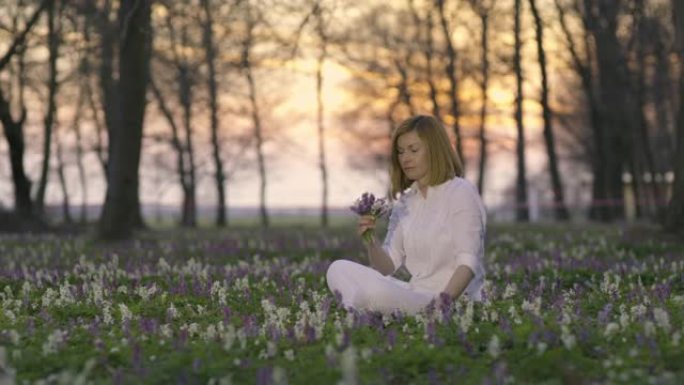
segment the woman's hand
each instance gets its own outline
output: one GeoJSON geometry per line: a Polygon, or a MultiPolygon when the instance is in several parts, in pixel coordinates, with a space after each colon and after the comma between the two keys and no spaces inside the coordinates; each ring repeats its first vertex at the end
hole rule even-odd
{"type": "Polygon", "coordinates": [[[363,216],[360,216],[358,220],[357,229],[357,234],[361,237],[363,233],[367,231],[374,232],[376,219],[371,215],[367,215],[363,216]]]}

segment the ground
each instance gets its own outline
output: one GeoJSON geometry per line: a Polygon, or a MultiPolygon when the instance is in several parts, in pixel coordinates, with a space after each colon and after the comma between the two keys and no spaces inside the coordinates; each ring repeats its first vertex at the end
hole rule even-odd
{"type": "MultiPolygon", "coordinates": [[[[0,383],[75,383],[240,384],[435,384],[528,383],[551,384],[612,383],[675,383],[684,376],[684,243],[649,226],[603,225],[493,225],[488,228],[486,254],[487,285],[485,303],[469,303],[462,299],[446,306],[438,303],[419,316],[344,311],[325,285],[325,270],[334,259],[343,258],[368,263],[351,223],[339,221],[327,231],[310,224],[282,223],[267,231],[245,224],[227,229],[174,230],[157,229],[140,233],[135,240],[113,244],[96,243],[90,234],[54,235],[0,235],[0,383]]],[[[407,271],[399,270],[397,277],[407,279],[407,271]]]]}

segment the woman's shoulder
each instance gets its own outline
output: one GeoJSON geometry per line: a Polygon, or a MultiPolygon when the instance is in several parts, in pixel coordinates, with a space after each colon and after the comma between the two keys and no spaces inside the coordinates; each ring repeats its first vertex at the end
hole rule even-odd
{"type": "Polygon", "coordinates": [[[477,187],[472,183],[463,177],[455,176],[448,184],[447,189],[449,192],[449,200],[456,203],[470,202],[480,204],[481,200],[477,187]]]}

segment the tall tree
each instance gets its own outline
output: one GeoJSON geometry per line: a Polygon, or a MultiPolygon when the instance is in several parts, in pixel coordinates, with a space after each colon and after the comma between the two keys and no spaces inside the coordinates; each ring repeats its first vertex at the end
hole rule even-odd
{"type": "Polygon", "coordinates": [[[463,138],[461,134],[460,120],[459,89],[459,81],[456,70],[457,60],[457,53],[453,42],[451,29],[447,17],[445,7],[445,0],[436,0],[438,13],[441,27],[446,47],[447,56],[446,75],[449,82],[450,88],[449,96],[450,100],[450,111],[453,121],[453,131],[456,142],[456,151],[462,163],[465,171],[466,160],[463,151],[463,138]]]}
{"type": "Polygon", "coordinates": [[[554,200],[554,205],[555,215],[557,220],[564,221],[569,219],[569,214],[565,205],[563,186],[560,175],[557,156],[552,123],[552,112],[549,103],[549,91],[547,70],[546,55],[544,47],[544,28],[542,19],[536,4],[536,0],[529,0],[529,2],[535,25],[537,53],[541,78],[541,89],[540,102],[542,106],[544,127],[543,133],[549,164],[549,168],[551,184],[554,200]]]}
{"type": "Polygon", "coordinates": [[[213,20],[210,0],[202,0],[202,7],[204,12],[203,35],[203,42],[205,53],[205,58],[208,69],[207,85],[209,92],[209,101],[211,125],[211,142],[213,159],[215,171],[214,175],[218,201],[216,217],[216,225],[220,227],[226,226],[228,222],[226,203],[226,194],[225,187],[226,179],[221,152],[221,143],[219,137],[219,123],[218,116],[219,110],[218,97],[218,81],[216,71],[216,66],[217,48],[214,41],[213,20]]]}
{"type": "Polygon", "coordinates": [[[241,69],[247,81],[249,92],[249,97],[251,109],[251,117],[254,130],[255,144],[260,181],[259,198],[259,206],[260,218],[262,227],[269,227],[269,218],[266,206],[266,191],[267,179],[265,161],[263,146],[264,140],[262,123],[262,119],[259,107],[256,81],[253,70],[254,66],[252,56],[252,51],[255,44],[255,30],[257,23],[258,11],[251,4],[247,3],[244,8],[246,28],[245,35],[242,41],[241,64],[241,69]]]}
{"type": "Polygon", "coordinates": [[[634,131],[635,109],[629,84],[629,77],[626,59],[617,34],[618,18],[620,2],[616,0],[584,0],[584,22],[593,40],[593,46],[597,62],[598,81],[602,121],[601,142],[602,147],[597,150],[605,154],[602,166],[602,180],[597,180],[602,186],[603,201],[599,211],[601,220],[610,221],[624,217],[623,185],[622,176],[624,168],[629,166],[633,143],[629,139],[634,131]]]}
{"type": "Polygon", "coordinates": [[[19,58],[19,78],[21,113],[18,119],[13,116],[9,98],[5,98],[4,93],[0,87],[0,121],[3,125],[6,139],[8,144],[14,189],[15,211],[21,216],[28,217],[33,215],[33,205],[30,194],[31,183],[26,174],[23,163],[25,146],[23,128],[27,115],[27,110],[23,102],[24,76],[24,56],[26,38],[38,20],[41,14],[54,0],[43,0],[32,14],[21,31],[17,31],[16,37],[0,60],[0,72],[6,68],[16,54],[19,58]]]}
{"type": "Polygon", "coordinates": [[[666,227],[671,231],[684,231],[684,69],[682,65],[684,62],[684,3],[676,0],[672,0],[673,20],[675,27],[675,34],[677,54],[679,61],[679,107],[677,121],[677,143],[674,164],[675,179],[671,199],[669,203],[668,212],[666,220],[666,227]]]}
{"type": "Polygon", "coordinates": [[[480,144],[480,153],[478,178],[477,187],[482,196],[484,193],[484,184],[486,168],[487,154],[487,143],[486,124],[488,101],[488,92],[490,72],[489,55],[489,22],[491,12],[496,3],[496,0],[469,0],[470,5],[479,17],[481,26],[481,37],[480,41],[481,47],[481,77],[479,83],[482,98],[480,107],[478,136],[480,144]]]}
{"type": "Polygon", "coordinates": [[[99,225],[99,235],[106,239],[118,239],[130,236],[139,219],[140,210],[139,195],[139,169],[143,128],[143,122],[146,105],[146,92],[149,74],[150,44],[150,26],[151,0],[121,0],[119,11],[120,39],[119,44],[119,90],[121,97],[120,112],[121,125],[116,126],[117,130],[110,138],[110,154],[108,162],[108,184],[104,207],[99,225]]]}
{"type": "Polygon", "coordinates": [[[422,17],[416,7],[413,0],[409,0],[408,5],[414,22],[415,36],[414,40],[421,48],[421,52],[424,58],[425,74],[425,80],[429,89],[429,97],[432,108],[432,115],[441,121],[441,110],[438,98],[439,92],[433,69],[433,59],[435,55],[433,31],[434,26],[432,6],[425,10],[425,16],[422,17]]]}
{"type": "Polygon", "coordinates": [[[62,207],[63,219],[66,224],[70,224],[73,222],[70,209],[69,194],[65,173],[66,164],[64,159],[63,150],[63,146],[60,139],[59,130],[55,130],[55,134],[57,165],[56,169],[62,193],[62,207]]]}
{"type": "Polygon", "coordinates": [[[326,21],[323,14],[324,10],[320,1],[314,6],[315,26],[316,34],[319,42],[316,71],[317,118],[318,136],[319,167],[321,174],[322,193],[321,214],[321,225],[326,228],[329,224],[328,211],[328,172],[326,160],[325,145],[325,135],[323,91],[323,70],[328,54],[328,35],[326,29],[326,21]]]}
{"type": "Polygon", "coordinates": [[[45,194],[49,176],[52,138],[57,112],[57,108],[56,101],[59,83],[58,78],[57,62],[59,55],[59,50],[61,42],[61,33],[63,2],[56,0],[49,3],[46,10],[47,15],[48,31],[47,41],[48,49],[48,82],[47,109],[44,121],[44,131],[43,156],[40,179],[39,180],[35,201],[36,210],[42,214],[44,209],[45,194]]]}
{"type": "MultiPolygon", "coordinates": [[[[587,22],[582,23],[580,43],[576,42],[568,24],[568,9],[558,0],[554,0],[559,16],[560,24],[566,44],[566,48],[570,55],[570,66],[577,74],[580,79],[585,102],[587,106],[589,125],[592,141],[587,146],[591,164],[593,178],[592,189],[592,202],[589,212],[589,218],[596,220],[607,217],[606,211],[607,191],[605,184],[605,169],[606,159],[609,155],[604,151],[605,131],[597,89],[593,68],[594,58],[590,35],[587,29],[587,22]],[[584,57],[581,56],[580,51],[584,51],[584,57]]],[[[584,20],[579,3],[575,2],[573,9],[576,14],[584,20]]]]}
{"type": "Polygon", "coordinates": [[[521,51],[522,51],[521,28],[522,5],[520,0],[515,0],[514,7],[514,54],[513,63],[516,81],[515,114],[517,133],[516,151],[517,157],[516,207],[516,220],[523,222],[529,220],[529,211],[527,193],[527,187],[525,157],[525,135],[523,121],[523,81],[521,51]]]}

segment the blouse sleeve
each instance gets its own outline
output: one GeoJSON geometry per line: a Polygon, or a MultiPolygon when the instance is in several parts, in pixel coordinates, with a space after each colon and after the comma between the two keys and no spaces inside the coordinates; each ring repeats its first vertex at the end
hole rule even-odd
{"type": "Polygon", "coordinates": [[[482,257],[484,253],[484,241],[486,229],[486,215],[484,206],[476,190],[472,190],[464,186],[456,190],[450,206],[450,223],[453,232],[455,249],[453,254],[454,259],[451,264],[454,270],[462,265],[469,267],[473,273],[476,279],[481,278],[484,273],[484,268],[482,264],[482,257]]]}
{"type": "Polygon", "coordinates": [[[389,220],[387,232],[385,239],[382,246],[386,253],[388,254],[394,265],[393,275],[404,263],[406,258],[403,243],[403,234],[401,227],[402,219],[407,213],[404,202],[401,200],[396,201],[392,208],[389,220]]]}

